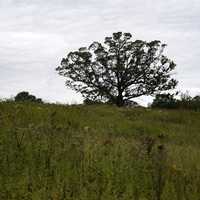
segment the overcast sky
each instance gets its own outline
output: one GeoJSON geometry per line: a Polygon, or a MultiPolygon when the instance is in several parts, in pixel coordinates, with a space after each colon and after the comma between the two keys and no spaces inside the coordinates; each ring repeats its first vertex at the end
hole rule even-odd
{"type": "MultiPolygon", "coordinates": [[[[28,91],[36,96],[52,102],[58,102],[71,103],[80,102],[81,96],[70,90],[64,86],[64,79],[58,76],[54,69],[60,64],[61,59],[66,56],[69,51],[78,49],[79,47],[88,45],[94,41],[103,41],[105,36],[109,36],[114,32],[120,31],[132,33],[134,39],[140,39],[148,41],[156,39],[168,44],[165,53],[168,57],[174,60],[177,65],[176,72],[176,76],[179,81],[178,89],[184,91],[189,90],[191,95],[200,94],[200,1],[198,0],[93,0],[0,0],[0,98],[7,98],[15,95],[21,91],[28,91]]],[[[139,101],[145,103],[147,98],[140,98],[139,101]]]]}

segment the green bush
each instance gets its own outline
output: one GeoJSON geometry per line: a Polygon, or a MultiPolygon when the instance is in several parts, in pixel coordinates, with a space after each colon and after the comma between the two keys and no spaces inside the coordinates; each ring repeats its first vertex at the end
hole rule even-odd
{"type": "Polygon", "coordinates": [[[14,98],[16,102],[25,102],[23,101],[29,102],[33,102],[42,103],[42,99],[41,98],[37,98],[33,95],[32,95],[27,92],[24,91],[19,93],[14,97],[16,98],[14,98]]]}
{"type": "Polygon", "coordinates": [[[197,111],[200,110],[200,96],[196,96],[192,98],[192,97],[187,94],[181,94],[181,99],[176,99],[173,94],[158,94],[153,101],[153,102],[151,105],[152,108],[156,108],[173,109],[184,109],[193,110],[197,111]]]}
{"type": "Polygon", "coordinates": [[[174,97],[174,95],[167,93],[169,94],[157,94],[151,106],[153,108],[161,108],[172,109],[177,108],[179,107],[178,100],[177,101],[174,97]]]}

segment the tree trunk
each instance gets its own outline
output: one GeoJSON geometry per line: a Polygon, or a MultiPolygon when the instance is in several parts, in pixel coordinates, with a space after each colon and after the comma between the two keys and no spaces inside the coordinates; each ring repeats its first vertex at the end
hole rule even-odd
{"type": "Polygon", "coordinates": [[[119,108],[120,107],[124,106],[124,101],[122,95],[118,95],[117,97],[116,104],[119,108]]]}

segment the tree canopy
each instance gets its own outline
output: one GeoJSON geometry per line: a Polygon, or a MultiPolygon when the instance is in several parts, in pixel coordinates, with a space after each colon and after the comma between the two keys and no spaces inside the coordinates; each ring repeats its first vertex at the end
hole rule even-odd
{"type": "Polygon", "coordinates": [[[184,93],[180,93],[180,94],[179,98],[178,95],[176,98],[176,94],[177,96],[179,92],[177,92],[174,94],[165,93],[159,94],[156,95],[151,105],[152,108],[156,108],[173,109],[188,109],[198,111],[200,110],[200,96],[198,95],[193,97],[189,95],[189,93],[188,91],[184,93]]]}
{"type": "Polygon", "coordinates": [[[29,102],[33,102],[42,103],[42,99],[41,98],[37,98],[33,95],[29,94],[29,92],[23,91],[19,93],[15,96],[15,101],[20,102],[28,101],[29,102]]]}
{"type": "Polygon", "coordinates": [[[66,77],[66,86],[82,94],[85,98],[93,100],[99,100],[105,102],[109,101],[119,106],[125,105],[126,101],[129,101],[134,98],[144,95],[150,95],[175,88],[177,81],[171,77],[173,71],[176,65],[173,61],[166,57],[163,53],[166,44],[162,44],[160,41],[156,40],[149,42],[139,40],[131,41],[132,35],[129,33],[116,32],[118,33],[113,33],[112,37],[106,37],[104,43],[94,42],[88,47],[82,47],[78,50],[69,53],[66,57],[62,59],[60,66],[56,68],[60,75],[66,77]]]}
{"type": "Polygon", "coordinates": [[[166,109],[174,108],[178,108],[179,104],[179,102],[177,99],[176,100],[174,96],[176,95],[173,94],[168,94],[170,93],[164,94],[164,93],[162,94],[157,94],[154,99],[151,106],[153,108],[168,108],[166,109]]]}

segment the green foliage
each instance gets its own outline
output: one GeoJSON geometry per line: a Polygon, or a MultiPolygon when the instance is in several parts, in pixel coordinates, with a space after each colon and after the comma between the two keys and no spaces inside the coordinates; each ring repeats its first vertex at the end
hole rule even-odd
{"type": "Polygon", "coordinates": [[[33,102],[42,103],[42,99],[38,98],[37,98],[33,95],[32,95],[27,92],[24,91],[19,93],[15,96],[15,101],[18,102],[25,102],[23,101],[33,102]]]}
{"type": "Polygon", "coordinates": [[[157,94],[151,105],[152,108],[157,108],[174,109],[186,109],[198,111],[200,110],[200,96],[196,96],[192,98],[188,93],[182,93],[181,95],[181,99],[176,99],[173,94],[157,94]]]}
{"type": "Polygon", "coordinates": [[[19,200],[24,199],[43,200],[98,200],[102,199],[111,200],[162,200],[181,199],[197,200],[200,195],[200,137],[199,112],[167,110],[154,110],[141,108],[129,109],[105,105],[91,106],[80,105],[72,106],[53,105],[9,102],[0,102],[0,200],[19,200]]]}
{"type": "Polygon", "coordinates": [[[198,110],[196,111],[200,110],[200,96],[196,96],[192,98],[188,93],[183,94],[185,93],[183,93],[181,96],[181,100],[179,102],[180,107],[183,108],[187,109],[198,110]]]}
{"type": "Polygon", "coordinates": [[[84,99],[83,103],[86,105],[92,105],[103,104],[103,102],[97,100],[85,99],[84,99]]]}
{"type": "Polygon", "coordinates": [[[164,108],[171,109],[178,108],[178,100],[175,99],[173,94],[169,94],[169,93],[167,94],[157,94],[151,106],[153,108],[164,108]]]}
{"type": "Polygon", "coordinates": [[[62,59],[61,64],[62,65],[55,69],[63,76],[66,77],[66,86],[67,86],[82,94],[87,99],[105,102],[109,101],[118,106],[122,106],[129,100],[142,95],[151,95],[157,92],[173,89],[177,85],[177,81],[171,77],[171,71],[173,71],[176,65],[173,61],[167,58],[163,53],[164,49],[166,45],[157,40],[149,42],[139,40],[131,41],[132,35],[129,33],[116,32],[118,33],[113,33],[112,37],[106,37],[104,43],[94,42],[87,48],[82,46],[78,51],[70,52],[67,57],[62,59]]]}

